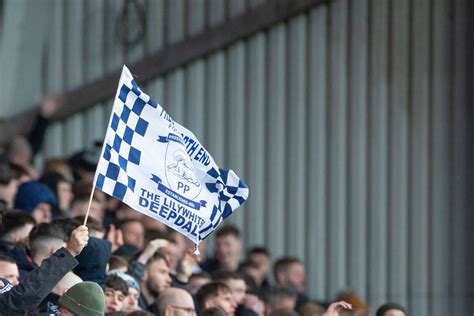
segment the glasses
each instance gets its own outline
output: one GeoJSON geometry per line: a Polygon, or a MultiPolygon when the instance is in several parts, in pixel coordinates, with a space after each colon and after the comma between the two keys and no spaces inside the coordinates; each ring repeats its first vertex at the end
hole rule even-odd
{"type": "Polygon", "coordinates": [[[182,310],[186,312],[186,316],[192,316],[196,314],[196,311],[194,307],[189,307],[173,306],[169,306],[172,308],[182,310]]]}

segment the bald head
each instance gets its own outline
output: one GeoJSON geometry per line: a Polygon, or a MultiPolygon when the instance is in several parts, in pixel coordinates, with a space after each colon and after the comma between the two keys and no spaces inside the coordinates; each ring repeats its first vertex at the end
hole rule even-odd
{"type": "Polygon", "coordinates": [[[158,298],[157,303],[161,315],[165,316],[174,315],[173,310],[178,311],[191,311],[195,312],[194,302],[192,296],[185,290],[178,288],[174,288],[172,287],[167,289],[160,293],[158,298]]]}

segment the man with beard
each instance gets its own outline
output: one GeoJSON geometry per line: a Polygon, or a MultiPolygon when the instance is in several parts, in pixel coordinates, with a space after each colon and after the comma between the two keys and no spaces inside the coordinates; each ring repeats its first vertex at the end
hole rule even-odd
{"type": "Polygon", "coordinates": [[[168,262],[165,256],[161,253],[157,252],[148,260],[145,266],[145,271],[143,276],[140,281],[141,294],[139,300],[139,305],[142,309],[146,310],[148,306],[152,304],[162,292],[171,286],[172,280],[170,276],[170,270],[168,262]]]}

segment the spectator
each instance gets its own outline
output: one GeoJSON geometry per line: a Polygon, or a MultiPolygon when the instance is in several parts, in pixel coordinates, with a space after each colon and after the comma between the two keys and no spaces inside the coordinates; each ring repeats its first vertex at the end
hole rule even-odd
{"type": "Polygon", "coordinates": [[[59,299],[60,309],[60,316],[103,316],[105,308],[105,297],[102,288],[97,283],[85,281],[87,282],[82,282],[75,285],[70,289],[59,299]]]}
{"type": "Polygon", "coordinates": [[[137,219],[127,219],[122,221],[118,224],[118,228],[121,229],[123,236],[123,240],[125,244],[131,245],[142,251],[145,245],[145,229],[142,222],[137,219]]]}
{"type": "Polygon", "coordinates": [[[47,259],[43,261],[41,266],[33,271],[27,276],[26,280],[13,287],[11,290],[0,295],[0,310],[4,311],[7,310],[15,314],[26,313],[34,310],[52,290],[57,283],[62,279],[67,272],[71,271],[78,262],[74,257],[80,254],[82,250],[88,242],[88,232],[86,226],[80,226],[72,232],[66,247],[60,249],[47,259]]]}
{"type": "Polygon", "coordinates": [[[233,316],[235,312],[237,305],[228,286],[222,283],[218,282],[211,282],[201,287],[198,292],[196,296],[199,305],[201,310],[205,310],[209,308],[218,307],[223,308],[228,315],[233,316]]]}
{"type": "MultiPolygon", "coordinates": [[[[99,239],[104,239],[105,235],[105,230],[100,221],[93,217],[89,216],[87,220],[86,225],[89,229],[90,236],[95,237],[99,239]]],[[[78,216],[74,218],[80,223],[84,223],[85,217],[85,215],[81,215],[83,216],[78,216]]]]}
{"type": "Polygon", "coordinates": [[[305,269],[303,264],[298,258],[294,257],[283,257],[276,261],[274,268],[274,275],[276,284],[286,286],[294,289],[297,293],[296,309],[298,309],[310,300],[308,298],[306,295],[305,276],[305,269]]]}
{"type": "Polygon", "coordinates": [[[2,226],[0,237],[0,251],[7,253],[11,251],[16,246],[25,244],[32,229],[36,223],[31,215],[20,211],[12,210],[6,212],[3,217],[3,221],[2,226]]]}
{"type": "Polygon", "coordinates": [[[11,258],[5,255],[0,254],[0,278],[3,278],[9,281],[13,286],[18,285],[19,281],[19,272],[18,267],[15,261],[11,258]]]}
{"type": "Polygon", "coordinates": [[[37,223],[49,223],[52,219],[52,209],[56,206],[57,202],[53,192],[45,185],[37,181],[29,181],[31,182],[26,182],[20,185],[15,200],[15,208],[31,214],[37,223]]]}
{"type": "MultiPolygon", "coordinates": [[[[171,286],[172,280],[170,274],[170,270],[168,262],[165,256],[159,252],[157,253],[152,252],[153,255],[147,258],[147,249],[146,249],[139,258],[137,262],[132,263],[129,267],[129,274],[141,281],[140,283],[141,294],[139,300],[139,304],[140,308],[145,309],[155,301],[159,294],[171,286]],[[143,273],[138,273],[133,270],[141,270],[136,266],[140,266],[146,258],[146,264],[143,273]]],[[[150,244],[148,249],[153,249],[156,244],[150,244]]]]}
{"type": "Polygon", "coordinates": [[[186,291],[182,289],[176,288],[168,288],[161,293],[156,303],[158,309],[161,316],[186,315],[196,315],[196,312],[194,304],[193,299],[190,294],[186,291]]]}
{"type": "Polygon", "coordinates": [[[36,265],[40,266],[43,260],[49,257],[59,249],[64,246],[67,238],[65,233],[63,229],[56,224],[50,223],[43,223],[34,227],[30,233],[29,239],[29,243],[32,257],[33,261],[36,265]]]}
{"type": "Polygon", "coordinates": [[[70,217],[70,212],[71,202],[73,198],[72,187],[71,183],[62,175],[56,172],[49,172],[42,175],[39,181],[44,184],[48,186],[54,193],[57,200],[57,206],[53,212],[56,217],[70,217]]]}
{"type": "Polygon", "coordinates": [[[265,304],[265,315],[268,316],[274,311],[281,309],[295,310],[296,301],[297,293],[292,289],[288,287],[284,286],[275,286],[267,288],[264,292],[263,297],[265,304]]]}
{"type": "MultiPolygon", "coordinates": [[[[87,211],[89,203],[89,199],[90,191],[89,194],[84,194],[80,195],[74,194],[74,198],[71,203],[70,213],[72,217],[77,217],[85,215],[87,211]]],[[[91,203],[89,214],[89,218],[93,218],[101,223],[102,225],[105,214],[104,210],[99,199],[94,195],[93,199],[91,203]]]]}
{"type": "Polygon", "coordinates": [[[406,309],[402,306],[396,303],[387,303],[382,305],[377,309],[376,316],[407,316],[407,314],[406,309]]]}
{"type": "Polygon", "coordinates": [[[265,287],[269,286],[268,276],[272,268],[272,264],[270,254],[268,250],[264,247],[253,247],[248,253],[247,260],[251,262],[255,263],[258,268],[259,274],[258,280],[259,279],[263,280],[259,284],[257,281],[257,287],[265,287]]]}
{"type": "Polygon", "coordinates": [[[7,164],[0,164],[0,206],[1,206],[0,210],[4,210],[13,206],[14,199],[18,189],[20,176],[20,172],[15,168],[11,165],[7,164]]]}
{"type": "Polygon", "coordinates": [[[215,247],[215,257],[207,260],[202,264],[202,268],[206,271],[211,273],[219,269],[224,269],[234,271],[238,270],[243,245],[238,228],[232,225],[228,225],[221,228],[216,232],[215,247]]]}
{"type": "Polygon", "coordinates": [[[115,275],[119,277],[127,283],[128,289],[128,293],[123,302],[123,306],[122,311],[129,313],[140,309],[138,305],[138,301],[140,294],[140,288],[138,283],[136,279],[129,275],[125,273],[118,270],[112,270],[108,272],[108,275],[115,275]]]}
{"type": "Polygon", "coordinates": [[[122,311],[125,298],[128,294],[128,285],[123,279],[116,275],[109,275],[105,282],[105,289],[104,289],[106,304],[106,308],[105,310],[107,313],[112,312],[118,312],[122,311]]]}
{"type": "Polygon", "coordinates": [[[109,259],[108,263],[108,267],[109,271],[114,271],[112,270],[119,271],[125,273],[128,269],[128,263],[125,259],[120,256],[112,255],[109,259]]]}
{"type": "Polygon", "coordinates": [[[211,278],[209,274],[207,272],[203,271],[201,272],[192,274],[189,278],[187,283],[186,288],[191,294],[191,295],[195,296],[200,288],[204,285],[211,282],[211,278]]]}
{"type": "Polygon", "coordinates": [[[247,288],[246,283],[243,276],[236,272],[221,270],[213,274],[213,282],[222,282],[228,286],[236,303],[237,303],[236,315],[263,315],[264,311],[264,304],[255,295],[247,294],[247,288]]]}
{"type": "Polygon", "coordinates": [[[72,183],[74,179],[73,180],[71,168],[67,162],[66,160],[59,158],[48,158],[50,159],[46,159],[43,165],[43,172],[44,174],[52,172],[55,172],[61,174],[68,182],[72,183]]]}

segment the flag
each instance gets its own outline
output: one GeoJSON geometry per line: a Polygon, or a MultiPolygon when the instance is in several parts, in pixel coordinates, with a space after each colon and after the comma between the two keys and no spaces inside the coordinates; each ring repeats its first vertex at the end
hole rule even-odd
{"type": "Polygon", "coordinates": [[[140,90],[127,67],[124,65],[122,72],[104,142],[94,179],[95,187],[122,201],[134,209],[163,223],[188,237],[197,245],[214,231],[221,221],[233,213],[247,199],[249,191],[247,185],[232,171],[219,168],[211,156],[191,131],[174,121],[156,101],[140,90]]]}

